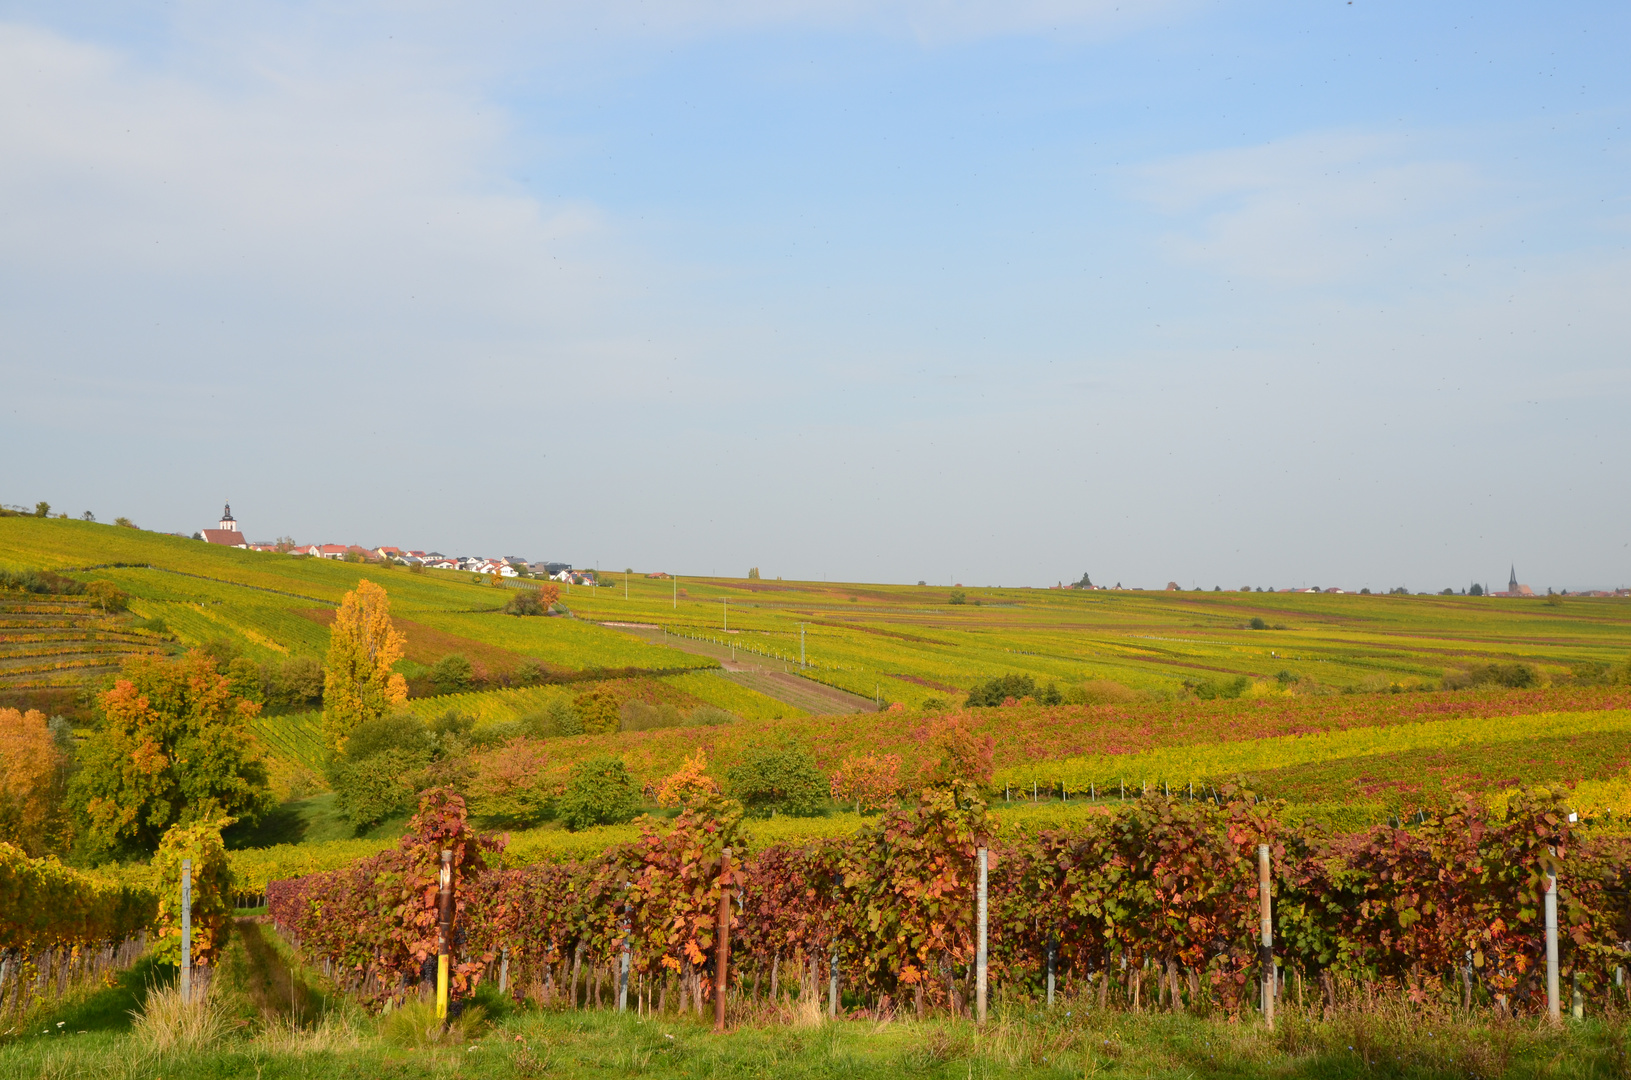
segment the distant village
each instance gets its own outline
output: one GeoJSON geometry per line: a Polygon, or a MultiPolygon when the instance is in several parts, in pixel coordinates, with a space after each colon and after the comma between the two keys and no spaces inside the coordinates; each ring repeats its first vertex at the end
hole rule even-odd
{"type": "MultiPolygon", "coordinates": [[[[1427,592],[1412,593],[1408,588],[1400,587],[1384,590],[1386,595],[1460,595],[1496,598],[1533,598],[1537,595],[1611,597],[1631,598],[1631,588],[1562,591],[1558,592],[1548,589],[1545,594],[1537,594],[1531,585],[1518,583],[1514,565],[1505,591],[1495,591],[1484,585],[1475,583],[1458,591],[1447,588],[1437,593],[1427,592]]],[[[1367,587],[1355,590],[1338,587],[1308,586],[1282,589],[1244,586],[1237,591],[1246,592],[1373,595],[1373,591],[1367,587]]],[[[1078,582],[1056,584],[1052,589],[1107,591],[1124,590],[1121,583],[1111,586],[1094,585],[1085,572],[1078,582]]],[[[1184,591],[1177,582],[1169,581],[1163,591],[1184,591]]],[[[1237,590],[1214,586],[1214,592],[1232,592],[1237,590]]],[[[1202,591],[1198,585],[1189,591],[1202,591]]],[[[1134,586],[1130,591],[1145,591],[1134,586]]]]}
{"type": "Polygon", "coordinates": [[[268,542],[249,542],[227,504],[215,528],[199,530],[193,537],[210,543],[249,550],[348,561],[386,561],[407,566],[422,566],[428,569],[459,570],[508,578],[526,577],[543,578],[578,585],[593,585],[596,581],[594,571],[576,571],[570,564],[557,562],[536,562],[517,557],[448,556],[439,552],[405,549],[394,546],[365,547],[354,544],[296,544],[290,539],[268,542]]]}

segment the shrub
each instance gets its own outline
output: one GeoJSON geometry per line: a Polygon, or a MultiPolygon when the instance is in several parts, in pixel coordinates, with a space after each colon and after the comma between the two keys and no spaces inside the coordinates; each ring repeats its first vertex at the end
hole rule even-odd
{"type": "Polygon", "coordinates": [[[1462,689],[1486,686],[1497,686],[1509,688],[1528,688],[1540,685],[1540,675],[1533,666],[1517,662],[1476,665],[1464,672],[1447,672],[1443,681],[1444,689],[1462,689]]]}
{"type": "Polygon", "coordinates": [[[430,676],[438,694],[449,694],[470,691],[473,687],[475,682],[472,664],[467,658],[458,654],[451,654],[440,659],[431,667],[430,676]]]}
{"type": "Polygon", "coordinates": [[[1250,686],[1250,679],[1245,676],[1238,676],[1232,679],[1208,679],[1196,681],[1185,680],[1184,687],[1197,698],[1202,700],[1232,699],[1241,697],[1250,686]]]}
{"type": "Polygon", "coordinates": [[[555,698],[547,703],[542,711],[524,717],[521,722],[529,734],[541,738],[579,735],[585,733],[582,720],[572,704],[563,698],[555,698]]]}
{"type": "Polygon", "coordinates": [[[1264,630],[1269,628],[1269,624],[1264,619],[1259,616],[1251,619],[1248,624],[1249,628],[1255,630],[1264,630]]]}
{"type": "Polygon", "coordinates": [[[795,745],[761,746],[750,748],[742,759],[727,772],[727,779],[731,792],[744,806],[749,817],[767,818],[777,813],[793,816],[811,816],[819,813],[829,793],[829,787],[809,753],[795,745]]]}
{"type": "Polygon", "coordinates": [[[831,777],[830,790],[834,800],[846,803],[854,802],[857,813],[874,812],[895,804],[904,789],[899,774],[901,759],[897,754],[869,755],[849,755],[831,777]]]}
{"type": "Polygon", "coordinates": [[[174,826],[165,833],[151,862],[157,877],[159,898],[156,941],[150,951],[161,962],[179,966],[181,958],[181,860],[191,859],[191,963],[202,966],[211,964],[226,941],[232,913],[232,875],[220,833],[223,824],[231,824],[229,819],[174,826]]]}
{"type": "Polygon", "coordinates": [[[550,672],[548,666],[536,658],[526,658],[518,666],[514,674],[514,680],[518,685],[525,686],[540,685],[548,679],[550,672]]]}
{"type": "Polygon", "coordinates": [[[978,684],[970,690],[965,703],[967,707],[989,707],[1002,706],[1008,698],[1018,700],[1029,697],[1044,705],[1057,705],[1064,701],[1063,695],[1055,684],[1050,683],[1039,689],[1033,676],[1026,674],[1011,674],[990,679],[978,684]]]}
{"type": "Polygon", "coordinates": [[[540,742],[516,737],[500,747],[477,756],[475,760],[475,775],[470,784],[471,811],[479,816],[501,825],[520,826],[534,823],[544,818],[550,810],[550,792],[545,775],[549,757],[540,742]]]}
{"type": "Polygon", "coordinates": [[[394,714],[358,725],[349,736],[342,754],[333,761],[330,771],[338,807],[353,827],[366,828],[412,809],[414,795],[426,780],[425,769],[433,760],[435,742],[431,731],[412,714],[394,714]]]}
{"type": "Polygon", "coordinates": [[[949,604],[958,605],[966,604],[966,594],[963,590],[955,589],[950,592],[948,602],[949,604]]]}
{"type": "Polygon", "coordinates": [[[963,716],[951,716],[940,721],[931,728],[931,741],[939,756],[937,761],[925,775],[924,779],[927,786],[946,787],[960,783],[989,784],[994,771],[994,739],[991,735],[977,736],[963,716]]]}
{"type": "Polygon", "coordinates": [[[577,696],[573,702],[573,707],[582,722],[583,732],[591,734],[601,734],[617,731],[619,726],[621,702],[615,691],[605,686],[597,686],[577,696]]]}
{"type": "Polygon", "coordinates": [[[687,726],[717,726],[733,724],[737,722],[739,718],[734,713],[716,706],[704,704],[693,709],[686,717],[687,726]]]}
{"type": "Polygon", "coordinates": [[[619,757],[597,756],[578,763],[572,770],[564,792],[557,804],[558,815],[568,829],[574,831],[596,825],[619,824],[632,820],[639,812],[638,790],[624,763],[619,757]]]}
{"type": "Polygon", "coordinates": [[[105,581],[94,581],[85,588],[93,603],[105,613],[111,614],[125,611],[128,607],[128,595],[112,583],[105,581]]]}
{"type": "Polygon", "coordinates": [[[265,704],[272,706],[298,707],[321,704],[324,682],[324,672],[321,663],[315,657],[297,656],[280,662],[275,660],[262,663],[259,669],[259,684],[265,704]]]}
{"type": "Polygon", "coordinates": [[[410,810],[429,757],[401,747],[390,747],[359,761],[348,761],[340,766],[335,784],[337,805],[348,821],[358,829],[367,828],[410,810]]]}
{"type": "Polygon", "coordinates": [[[1095,705],[1127,702],[1136,700],[1141,696],[1138,692],[1116,681],[1107,679],[1095,679],[1085,681],[1078,686],[1067,691],[1064,696],[1069,704],[1095,705]]]}
{"type": "Polygon", "coordinates": [[[629,700],[619,708],[619,730],[627,732],[679,727],[685,723],[685,718],[676,706],[667,703],[653,704],[638,700],[629,700]]]}
{"type": "Polygon", "coordinates": [[[403,749],[429,758],[433,744],[431,733],[425,724],[412,714],[398,713],[359,725],[350,735],[344,750],[344,760],[353,763],[364,760],[388,749],[403,749]]]}
{"type": "Polygon", "coordinates": [[[714,780],[706,775],[707,761],[705,753],[700,747],[693,756],[686,758],[680,769],[665,779],[658,788],[657,799],[661,806],[685,806],[696,800],[718,794],[719,786],[714,780]]]}
{"type": "Polygon", "coordinates": [[[503,610],[505,614],[520,616],[540,616],[549,614],[549,605],[540,599],[536,590],[522,589],[513,594],[506,603],[503,610]]]}
{"type": "Polygon", "coordinates": [[[0,589],[6,589],[40,594],[63,595],[80,595],[85,593],[87,588],[85,584],[49,571],[33,570],[11,571],[0,569],[0,589]]]}

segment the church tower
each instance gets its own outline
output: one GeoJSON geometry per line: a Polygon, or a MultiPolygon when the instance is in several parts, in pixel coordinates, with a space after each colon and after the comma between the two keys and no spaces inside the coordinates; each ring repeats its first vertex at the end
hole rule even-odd
{"type": "Polygon", "coordinates": [[[237,523],[231,514],[230,505],[229,503],[225,505],[222,517],[219,522],[218,529],[222,530],[234,532],[238,531],[237,523]]]}
{"type": "Polygon", "coordinates": [[[1516,595],[1519,591],[1519,584],[1515,572],[1515,564],[1512,564],[1508,589],[1509,595],[1516,595]]]}

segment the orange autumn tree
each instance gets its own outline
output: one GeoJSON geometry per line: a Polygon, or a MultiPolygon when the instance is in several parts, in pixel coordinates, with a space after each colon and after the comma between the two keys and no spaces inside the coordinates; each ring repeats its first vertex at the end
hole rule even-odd
{"type": "Polygon", "coordinates": [[[330,754],[339,754],[350,734],[359,724],[379,719],[407,698],[405,678],[391,669],[403,653],[404,639],[391,624],[389,599],[384,589],[363,578],[354,590],[345,594],[331,629],[330,645],[325,665],[324,720],[325,743],[330,754]]]}
{"type": "Polygon", "coordinates": [[[65,848],[67,839],[66,819],[62,812],[68,759],[43,714],[36,710],[20,711],[14,708],[0,708],[0,842],[12,843],[33,858],[65,848]]]}
{"type": "Polygon", "coordinates": [[[898,754],[868,755],[853,754],[846,758],[831,778],[831,791],[834,799],[842,803],[854,803],[858,813],[869,813],[889,808],[898,802],[905,788],[900,776],[901,758],[898,754]]]}
{"type": "Polygon", "coordinates": [[[87,854],[100,857],[152,853],[171,826],[233,818],[251,825],[277,804],[270,792],[266,767],[246,722],[259,714],[260,705],[234,694],[229,678],[217,672],[212,657],[197,649],[182,658],[140,657],[128,661],[112,689],[99,696],[100,722],[77,754],[77,768],[69,784],[69,803],[78,817],[87,854]]]}
{"type": "Polygon", "coordinates": [[[719,785],[704,773],[708,764],[705,753],[700,747],[693,756],[685,759],[680,769],[663,781],[657,792],[657,802],[663,806],[689,806],[705,798],[719,793],[719,785]]]}

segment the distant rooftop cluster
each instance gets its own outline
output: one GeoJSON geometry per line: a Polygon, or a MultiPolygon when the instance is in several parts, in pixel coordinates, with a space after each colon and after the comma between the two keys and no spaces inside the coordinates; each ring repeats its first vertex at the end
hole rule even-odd
{"type": "Polygon", "coordinates": [[[389,562],[409,566],[422,566],[428,569],[458,570],[503,577],[545,577],[575,584],[593,584],[595,579],[593,571],[576,571],[570,563],[527,560],[517,556],[496,557],[455,555],[384,545],[370,547],[354,544],[299,544],[287,537],[275,541],[249,542],[227,503],[215,528],[200,530],[195,536],[209,543],[251,550],[345,561],[389,562]]]}
{"type": "MultiPolygon", "coordinates": [[[[1631,597],[1631,588],[1564,590],[1547,589],[1545,594],[1537,594],[1531,586],[1519,583],[1513,566],[1510,572],[1509,582],[1505,591],[1493,591],[1488,586],[1476,583],[1461,589],[1447,588],[1435,593],[1430,591],[1415,592],[1403,586],[1379,590],[1362,587],[1356,590],[1340,587],[1303,586],[1288,588],[1242,586],[1237,590],[1215,585],[1210,592],[1236,592],[1377,595],[1463,595],[1496,598],[1532,598],[1538,595],[1559,596],[1631,597]]],[[[1079,581],[1067,584],[1062,582],[1051,587],[1055,589],[1100,590],[1124,590],[1120,582],[1113,586],[1095,586],[1085,572],[1079,581]]],[[[1197,584],[1186,590],[1174,581],[1169,581],[1163,591],[1207,591],[1197,584]]],[[[1128,591],[1146,591],[1136,585],[1128,591]]]]}

